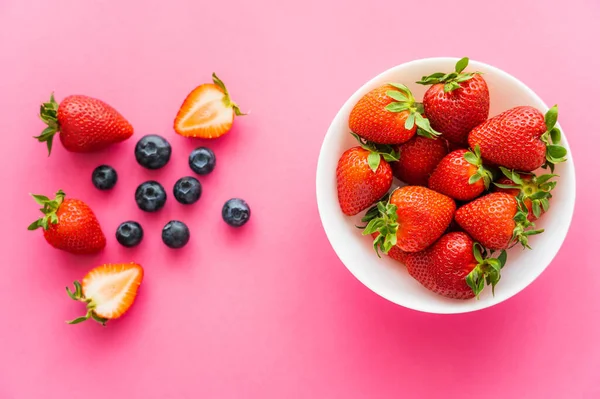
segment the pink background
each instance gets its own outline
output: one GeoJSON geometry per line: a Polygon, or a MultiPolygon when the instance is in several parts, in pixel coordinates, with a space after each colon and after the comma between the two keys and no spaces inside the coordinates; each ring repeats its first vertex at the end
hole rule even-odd
{"type": "Polygon", "coordinates": [[[3,208],[0,344],[0,398],[166,398],[452,398],[600,398],[600,302],[598,295],[600,268],[594,258],[598,244],[597,173],[592,169],[600,142],[597,130],[598,52],[600,5],[597,0],[573,0],[554,6],[546,0],[507,0],[492,6],[483,1],[442,2],[344,1],[308,0],[291,3],[279,0],[241,1],[38,1],[4,0],[0,2],[1,103],[3,208]],[[317,155],[326,129],[340,106],[360,85],[386,68],[417,58],[448,55],[470,57],[500,67],[524,81],[548,103],[560,103],[560,120],[572,146],[578,177],[577,205],[570,234],[554,262],[534,284],[511,300],[484,311],[456,316],[422,314],[390,304],[363,287],[341,264],[325,238],[317,213],[314,184],[317,155]],[[137,183],[155,177],[170,190],[176,179],[189,173],[186,155],[198,144],[175,136],[171,124],[182,99],[195,85],[209,80],[212,71],[219,73],[242,108],[252,115],[238,119],[232,133],[209,144],[219,157],[215,173],[202,179],[205,193],[198,204],[186,209],[171,198],[160,214],[144,215],[137,209],[132,196],[137,183]],[[136,128],[134,139],[95,155],[68,154],[58,143],[51,158],[31,137],[43,129],[36,110],[54,89],[58,99],[79,92],[104,99],[120,110],[136,128]],[[94,323],[68,327],[63,321],[82,314],[82,307],[65,296],[64,287],[100,263],[134,260],[145,266],[146,276],[136,303],[127,316],[102,328],[94,323]],[[52,194],[59,188],[89,203],[95,209],[109,240],[104,254],[78,258],[50,248],[39,234],[24,229],[39,213],[28,192],[52,194]],[[161,171],[149,172],[136,165],[132,152],[137,138],[148,133],[164,134],[173,144],[173,160],[161,171]],[[244,197],[252,207],[252,222],[236,232],[221,222],[220,207],[231,196],[244,197]],[[167,249],[160,241],[161,226],[174,217],[190,224],[192,243],[178,252],[167,249]],[[141,247],[128,251],[117,244],[113,234],[119,222],[132,218],[141,221],[147,234],[141,247]],[[110,193],[98,192],[90,183],[91,170],[101,162],[115,166],[120,174],[118,186],[110,193]]]}

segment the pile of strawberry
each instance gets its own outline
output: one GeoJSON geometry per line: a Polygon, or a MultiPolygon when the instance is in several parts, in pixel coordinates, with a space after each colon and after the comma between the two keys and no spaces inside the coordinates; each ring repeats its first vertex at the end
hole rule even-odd
{"type": "Polygon", "coordinates": [[[493,293],[507,259],[506,249],[520,243],[524,248],[530,248],[527,237],[544,232],[533,223],[549,209],[552,189],[556,186],[554,165],[566,160],[567,150],[560,145],[561,133],[557,126],[557,106],[552,107],[545,115],[531,106],[517,106],[489,119],[490,94],[484,76],[479,72],[465,72],[469,59],[463,58],[457,62],[454,72],[433,74],[422,78],[417,84],[430,85],[421,102],[417,102],[408,87],[399,83],[391,83],[375,88],[361,98],[349,114],[349,127],[359,144],[343,153],[337,164],[337,187],[339,203],[344,214],[351,216],[367,210],[362,219],[365,224],[363,234],[373,237],[373,245],[377,254],[383,252],[406,266],[410,275],[430,290],[446,297],[460,299],[477,298],[486,285],[491,285],[493,293]],[[391,190],[394,176],[407,185],[391,190]],[[551,173],[535,174],[539,168],[549,169],[551,173]]]}
{"type": "MultiPolygon", "coordinates": [[[[67,96],[59,105],[52,94],[50,101],[41,105],[40,117],[47,126],[36,139],[46,144],[49,154],[52,149],[53,139],[57,134],[65,150],[83,154],[104,149],[114,144],[129,139],[134,134],[132,125],[115,109],[103,101],[83,95],[67,96]]],[[[66,291],[71,299],[85,303],[86,314],[67,323],[76,324],[92,319],[104,325],[110,320],[120,318],[133,304],[144,275],[142,266],[134,262],[124,263],[109,263],[94,268],[85,275],[81,282],[74,281],[74,291],[67,287],[66,291]]],[[[59,190],[54,200],[41,195],[32,195],[44,215],[29,226],[29,230],[42,229],[44,238],[52,247],[74,254],[96,254],[106,247],[106,239],[96,215],[84,201],[67,197],[63,191],[59,190]]],[[[190,92],[183,102],[174,121],[174,131],[182,137],[212,139],[225,135],[232,127],[235,116],[243,115],[238,107],[232,100],[223,82],[213,73],[213,83],[202,84],[190,92]]],[[[223,209],[223,218],[230,226],[241,227],[249,218],[249,209],[244,201],[238,200],[234,205],[223,209]],[[239,205],[243,205],[247,208],[240,210],[239,205]]],[[[155,145],[149,151],[159,152],[155,145]]]]}

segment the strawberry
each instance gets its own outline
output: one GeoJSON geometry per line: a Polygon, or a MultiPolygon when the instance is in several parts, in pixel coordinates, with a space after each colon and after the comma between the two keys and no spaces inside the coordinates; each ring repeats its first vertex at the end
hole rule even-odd
{"type": "Polygon", "coordinates": [[[473,148],[478,145],[481,150],[482,158],[489,163],[511,169],[527,172],[531,172],[543,166],[553,171],[555,163],[565,162],[567,152],[565,148],[559,145],[561,138],[561,132],[556,126],[558,114],[558,109],[556,105],[544,115],[535,108],[528,106],[519,106],[506,111],[488,120],[471,131],[468,139],[469,145],[473,148]]]}
{"type": "Polygon", "coordinates": [[[442,133],[443,137],[449,141],[461,145],[467,144],[468,132],[488,119],[490,99],[487,84],[479,72],[469,73],[462,72],[468,65],[469,59],[465,57],[456,62],[455,72],[446,74],[442,73],[435,73],[429,76],[424,76],[417,84],[432,85],[426,92],[423,99],[424,110],[433,129],[442,133]]]}
{"type": "Polygon", "coordinates": [[[526,248],[530,248],[528,244],[528,236],[540,233],[544,230],[532,230],[536,226],[527,219],[527,210],[522,203],[517,201],[515,197],[506,193],[496,192],[481,197],[461,207],[456,211],[455,220],[465,231],[484,246],[492,250],[508,248],[519,242],[526,248]]]}
{"type": "Polygon", "coordinates": [[[488,189],[493,177],[492,173],[483,166],[479,149],[477,146],[473,152],[463,149],[453,151],[443,158],[432,173],[429,179],[429,188],[459,201],[469,201],[475,198],[488,189]]]}
{"type": "Polygon", "coordinates": [[[350,216],[354,215],[366,209],[378,201],[390,190],[393,178],[391,167],[388,162],[397,160],[397,155],[390,146],[378,146],[362,140],[356,135],[355,136],[361,145],[350,149],[344,152],[338,162],[336,173],[337,183],[338,199],[343,213],[350,216]]]}
{"type": "Polygon", "coordinates": [[[231,99],[229,94],[223,82],[213,73],[213,83],[200,85],[188,94],[180,108],[174,121],[174,130],[179,134],[185,137],[189,137],[209,139],[220,137],[230,131],[235,117],[245,115],[231,99]]]}
{"type": "Polygon", "coordinates": [[[67,96],[59,105],[55,100],[52,93],[49,102],[41,104],[40,118],[48,125],[39,136],[34,137],[40,142],[45,142],[50,155],[55,134],[60,132],[59,137],[65,149],[69,151],[82,153],[100,150],[129,138],[133,135],[133,127],[121,114],[112,107],[100,100],[91,97],[80,95],[67,96]]]}
{"type": "Polygon", "coordinates": [[[427,137],[434,137],[440,134],[431,128],[429,122],[422,114],[422,106],[416,102],[410,90],[404,84],[391,83],[373,89],[361,98],[350,112],[349,121],[350,130],[369,141],[382,144],[401,144],[411,139],[419,129],[418,133],[427,137]]]}
{"type": "Polygon", "coordinates": [[[500,167],[504,176],[497,180],[494,184],[496,186],[495,191],[501,192],[505,192],[518,198],[518,200],[523,202],[528,211],[528,220],[533,222],[539,218],[543,213],[548,211],[550,205],[549,201],[552,197],[551,192],[558,182],[549,180],[558,175],[546,174],[537,176],[529,173],[519,173],[500,167]]]}
{"type": "Polygon", "coordinates": [[[454,201],[448,197],[427,188],[419,186],[405,186],[394,191],[388,201],[382,201],[377,204],[377,214],[372,214],[364,220],[369,222],[362,234],[370,235],[376,232],[381,234],[372,242],[378,254],[380,249],[387,254],[396,245],[404,252],[418,252],[428,247],[440,237],[451,223],[456,207],[454,201]]]}
{"type": "Polygon", "coordinates": [[[75,199],[65,199],[65,193],[59,189],[54,200],[42,195],[32,195],[35,201],[42,206],[41,210],[44,216],[31,224],[27,230],[35,230],[41,227],[47,242],[54,247],[75,254],[90,254],[99,252],[106,246],[106,240],[98,221],[90,207],[82,201],[75,199]]]}
{"type": "Polygon", "coordinates": [[[430,175],[441,160],[448,152],[447,145],[444,139],[438,138],[432,139],[416,135],[412,139],[398,147],[399,157],[398,162],[392,163],[392,169],[395,177],[410,185],[417,185],[426,186],[430,175]]]}
{"type": "Polygon", "coordinates": [[[81,283],[77,281],[74,282],[75,291],[71,291],[67,286],[66,290],[69,296],[74,300],[86,303],[87,311],[86,315],[67,322],[69,324],[78,324],[91,318],[105,326],[107,321],[119,318],[133,305],[144,274],[143,268],[139,265],[134,263],[128,264],[106,264],[95,268],[86,274],[81,283]]]}
{"type": "Polygon", "coordinates": [[[428,289],[443,296],[456,299],[469,299],[479,295],[485,284],[492,285],[492,293],[500,278],[500,272],[506,261],[506,251],[503,251],[497,259],[489,258],[487,252],[480,245],[476,243],[466,234],[462,232],[447,233],[429,248],[422,252],[406,254],[405,263],[410,274],[428,289]]]}

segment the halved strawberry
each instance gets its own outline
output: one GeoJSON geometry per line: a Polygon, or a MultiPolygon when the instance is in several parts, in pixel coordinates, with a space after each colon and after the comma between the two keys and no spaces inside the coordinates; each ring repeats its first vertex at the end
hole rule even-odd
{"type": "Polygon", "coordinates": [[[67,292],[71,299],[87,303],[87,311],[86,315],[67,322],[69,324],[77,324],[92,318],[103,325],[109,320],[119,318],[132,306],[143,278],[143,269],[140,265],[133,263],[127,264],[107,264],[94,268],[83,278],[82,283],[74,281],[75,291],[73,292],[67,287],[67,292]]]}
{"type": "Polygon", "coordinates": [[[213,73],[213,83],[201,85],[197,87],[187,96],[179,110],[174,122],[174,130],[179,134],[185,137],[203,138],[208,139],[220,137],[226,133],[231,129],[233,123],[234,117],[244,115],[236,104],[232,101],[226,88],[223,82],[213,73]]]}

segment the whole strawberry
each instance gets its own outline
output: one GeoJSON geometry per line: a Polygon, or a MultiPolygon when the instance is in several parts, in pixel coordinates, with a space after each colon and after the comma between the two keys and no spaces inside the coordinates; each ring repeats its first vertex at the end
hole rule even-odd
{"type": "Polygon", "coordinates": [[[430,139],[416,134],[412,139],[398,147],[399,158],[398,162],[392,163],[392,169],[395,177],[410,185],[415,185],[426,186],[430,175],[442,159],[448,152],[447,145],[444,139],[438,138],[430,139]]]}
{"type": "Polygon", "coordinates": [[[352,216],[366,209],[381,199],[390,190],[393,178],[391,166],[388,162],[397,160],[397,154],[389,147],[378,147],[370,143],[361,141],[359,137],[355,135],[361,144],[344,152],[338,161],[336,173],[338,198],[342,212],[347,215],[352,216]]]}
{"type": "Polygon", "coordinates": [[[502,251],[498,259],[489,258],[486,251],[463,232],[454,232],[443,235],[438,241],[424,252],[406,254],[405,261],[409,273],[423,285],[432,291],[449,298],[458,299],[469,299],[479,295],[483,289],[485,284],[492,285],[492,293],[500,278],[500,272],[506,261],[506,252],[502,251]]]}
{"type": "Polygon", "coordinates": [[[526,248],[530,248],[528,244],[528,236],[540,233],[544,230],[534,230],[534,224],[527,220],[527,208],[513,196],[506,193],[496,192],[481,197],[459,208],[456,212],[455,219],[459,226],[483,246],[493,250],[506,249],[519,242],[526,248]]]}
{"type": "Polygon", "coordinates": [[[531,172],[543,166],[553,170],[555,164],[566,161],[567,150],[559,145],[561,138],[561,132],[556,126],[558,112],[556,104],[544,115],[536,109],[530,106],[519,106],[506,111],[488,120],[471,131],[468,141],[471,147],[479,146],[481,150],[481,155],[484,160],[492,164],[525,172],[531,172]]]}
{"type": "Polygon", "coordinates": [[[378,253],[380,249],[386,254],[396,245],[404,252],[416,252],[421,251],[431,245],[441,236],[451,223],[456,207],[454,201],[448,197],[427,188],[419,186],[405,186],[394,191],[388,200],[377,203],[378,214],[371,217],[363,233],[365,235],[370,235],[376,232],[381,234],[374,239],[374,248],[378,253]]]}
{"type": "Polygon", "coordinates": [[[431,128],[428,120],[423,117],[421,106],[416,101],[410,90],[403,84],[391,83],[371,90],[359,100],[352,110],[349,117],[349,129],[368,141],[381,144],[400,144],[406,142],[412,138],[420,127],[419,134],[430,137],[440,135],[431,128]]]}
{"type": "Polygon", "coordinates": [[[477,197],[488,189],[493,177],[492,173],[483,166],[478,146],[473,152],[463,149],[453,151],[443,158],[430,176],[428,185],[431,189],[457,200],[464,201],[469,201],[477,197]]]}
{"type": "Polygon", "coordinates": [[[31,224],[27,230],[35,230],[42,227],[46,241],[54,247],[75,254],[92,254],[100,251],[106,246],[106,240],[98,221],[92,210],[82,201],[75,199],[65,199],[65,193],[59,189],[54,200],[41,195],[32,195],[35,201],[42,206],[41,210],[44,216],[31,224]]]}
{"type": "Polygon", "coordinates": [[[519,173],[500,167],[504,176],[500,178],[494,183],[495,191],[507,193],[516,197],[518,201],[522,201],[528,212],[528,220],[533,222],[549,209],[550,205],[549,201],[552,197],[551,192],[558,182],[550,180],[558,175],[546,174],[537,176],[530,173],[519,173]]]}
{"type": "Polygon", "coordinates": [[[463,72],[468,65],[469,59],[465,57],[456,62],[455,72],[446,74],[442,73],[435,73],[429,76],[425,76],[417,83],[425,85],[432,85],[426,92],[423,99],[424,110],[430,122],[432,128],[441,133],[444,138],[453,143],[461,145],[466,145],[469,132],[488,118],[490,101],[489,92],[486,82],[478,72],[470,73],[463,72]]]}
{"type": "Polygon", "coordinates": [[[40,117],[48,126],[40,136],[35,137],[38,141],[46,143],[50,155],[54,136],[60,132],[59,137],[65,149],[72,152],[90,152],[104,149],[112,144],[126,140],[133,135],[133,128],[127,120],[111,106],[97,99],[81,95],[74,95],[66,97],[59,105],[52,94],[49,102],[42,104],[40,112],[40,117]]]}

